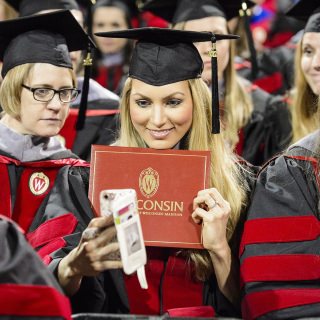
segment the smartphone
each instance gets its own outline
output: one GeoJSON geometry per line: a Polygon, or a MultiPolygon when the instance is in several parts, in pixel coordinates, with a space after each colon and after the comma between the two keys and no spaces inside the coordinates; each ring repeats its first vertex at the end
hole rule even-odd
{"type": "Polygon", "coordinates": [[[115,225],[117,232],[117,238],[119,243],[121,259],[123,264],[123,269],[126,274],[131,274],[145,265],[147,260],[141,225],[137,205],[137,197],[134,189],[115,189],[111,190],[103,190],[100,194],[100,207],[101,215],[108,216],[113,215],[115,225]]]}

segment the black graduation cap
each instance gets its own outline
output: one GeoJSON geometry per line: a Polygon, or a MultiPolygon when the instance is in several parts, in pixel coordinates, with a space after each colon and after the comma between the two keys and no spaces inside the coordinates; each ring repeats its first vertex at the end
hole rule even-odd
{"type": "Polygon", "coordinates": [[[86,49],[90,43],[93,47],[94,44],[73,16],[68,10],[64,10],[45,14],[25,17],[9,20],[0,21],[0,58],[3,62],[2,73],[3,78],[10,69],[21,64],[38,62],[49,63],[54,65],[72,68],[69,52],[86,49]]]}
{"type": "Polygon", "coordinates": [[[79,10],[79,6],[75,0],[5,0],[8,4],[12,6],[16,11],[18,11],[20,16],[27,16],[35,14],[45,10],[59,9],[72,10],[74,9],[79,10]]]}
{"type": "Polygon", "coordinates": [[[77,2],[81,5],[79,6],[83,6],[85,7],[90,6],[96,4],[97,1],[95,0],[77,0],[77,2]]]}
{"type": "Polygon", "coordinates": [[[300,0],[300,1],[292,6],[287,10],[286,15],[302,20],[306,22],[306,25],[304,29],[304,32],[320,32],[320,0],[311,0],[313,1],[300,0]]]}
{"type": "Polygon", "coordinates": [[[255,5],[252,1],[236,0],[229,0],[225,1],[219,0],[196,0],[198,1],[190,0],[149,0],[139,7],[142,11],[149,11],[169,22],[173,24],[189,20],[199,19],[211,16],[221,16],[229,20],[235,17],[239,16],[239,12],[242,8],[242,3],[246,3],[247,9],[255,5]]]}
{"type": "Polygon", "coordinates": [[[200,77],[203,70],[203,62],[193,42],[201,42],[210,41],[214,44],[211,51],[212,63],[212,75],[213,79],[212,84],[212,133],[220,133],[219,110],[217,70],[215,42],[224,39],[237,39],[239,36],[214,34],[210,32],[203,32],[185,31],[163,28],[138,28],[134,29],[115,31],[94,33],[98,36],[113,38],[125,38],[138,40],[134,48],[130,62],[129,73],[130,77],[135,78],[152,85],[159,86],[176,82],[200,77]]]}
{"type": "Polygon", "coordinates": [[[223,17],[227,20],[240,16],[244,18],[244,23],[250,54],[252,66],[251,70],[252,72],[252,79],[256,78],[258,71],[258,66],[254,44],[250,27],[249,15],[251,15],[250,8],[256,4],[249,0],[180,0],[148,0],[138,8],[142,11],[149,11],[174,25],[181,22],[215,16],[219,16],[223,17]]]}

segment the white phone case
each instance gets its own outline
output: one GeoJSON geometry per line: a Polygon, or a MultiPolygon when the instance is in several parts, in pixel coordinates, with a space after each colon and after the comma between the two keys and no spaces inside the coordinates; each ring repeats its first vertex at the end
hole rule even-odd
{"type": "Polygon", "coordinates": [[[147,260],[139,214],[137,207],[137,199],[135,189],[114,189],[112,190],[103,190],[100,194],[100,207],[101,215],[113,215],[114,220],[117,231],[117,236],[120,248],[120,252],[123,265],[123,269],[126,274],[131,274],[145,265],[147,260]]]}

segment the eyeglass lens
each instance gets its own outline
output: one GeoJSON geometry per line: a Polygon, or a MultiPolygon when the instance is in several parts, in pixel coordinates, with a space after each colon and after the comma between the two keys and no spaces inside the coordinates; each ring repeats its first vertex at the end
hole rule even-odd
{"type": "Polygon", "coordinates": [[[34,97],[35,99],[40,101],[47,102],[53,99],[53,98],[56,92],[57,94],[58,92],[60,101],[65,103],[74,101],[78,95],[78,91],[74,89],[65,89],[57,90],[46,88],[36,88],[34,91],[34,97]]]}

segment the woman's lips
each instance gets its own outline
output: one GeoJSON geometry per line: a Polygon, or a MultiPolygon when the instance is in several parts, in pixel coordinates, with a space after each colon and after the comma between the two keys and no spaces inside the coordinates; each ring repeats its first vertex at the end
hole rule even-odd
{"type": "Polygon", "coordinates": [[[168,136],[172,130],[173,128],[169,129],[161,130],[154,130],[148,129],[151,136],[155,138],[156,139],[162,139],[168,136]]]}

